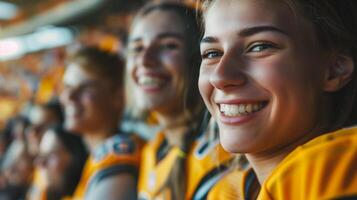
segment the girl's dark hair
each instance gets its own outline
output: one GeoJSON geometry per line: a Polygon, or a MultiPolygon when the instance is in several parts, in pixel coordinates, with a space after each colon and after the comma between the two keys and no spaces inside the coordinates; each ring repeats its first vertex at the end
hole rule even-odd
{"type": "MultiPolygon", "coordinates": [[[[183,70],[184,78],[182,88],[184,89],[183,92],[185,115],[187,117],[190,124],[188,125],[190,133],[183,139],[182,146],[180,148],[183,152],[187,153],[192,145],[194,136],[192,135],[198,124],[198,119],[202,116],[204,105],[200,96],[198,88],[199,66],[200,68],[201,59],[199,46],[200,34],[197,18],[198,14],[195,9],[181,3],[167,2],[161,3],[149,3],[141,9],[135,17],[133,24],[137,21],[154,11],[160,11],[171,12],[177,15],[182,21],[184,25],[185,35],[184,37],[187,56],[189,60],[189,65],[183,70]]],[[[185,176],[186,178],[185,171],[186,157],[182,156],[179,156],[173,166],[170,172],[170,176],[162,189],[169,187],[172,193],[172,199],[176,199],[180,200],[185,198],[186,183],[185,176]]]]}
{"type": "Polygon", "coordinates": [[[124,68],[125,64],[123,59],[117,55],[100,49],[96,47],[84,47],[77,52],[69,58],[68,63],[78,63],[81,67],[90,72],[104,78],[110,82],[115,87],[123,87],[124,77],[124,68]]]}
{"type": "Polygon", "coordinates": [[[1,133],[1,139],[5,141],[6,146],[11,143],[14,138],[13,139],[13,135],[12,135],[17,124],[22,124],[26,129],[30,124],[29,120],[27,117],[23,116],[15,116],[15,117],[10,119],[6,122],[5,127],[3,131],[3,133],[1,133]]]}
{"type": "Polygon", "coordinates": [[[42,109],[48,110],[54,114],[58,120],[59,123],[62,124],[64,120],[64,116],[62,107],[58,100],[56,99],[57,100],[52,100],[46,103],[47,104],[40,105],[40,107],[44,108],[42,109]]]}
{"type": "MultiPolygon", "coordinates": [[[[354,62],[354,70],[351,79],[347,85],[338,91],[328,94],[332,99],[332,109],[331,120],[323,128],[329,131],[357,124],[357,70],[356,66],[357,60],[357,0],[323,0],[319,1],[313,0],[280,0],[288,5],[294,13],[300,14],[313,24],[315,28],[316,35],[322,48],[328,51],[336,51],[347,56],[351,56],[354,62]]],[[[204,0],[200,2],[204,12],[207,11],[214,0],[204,0]]]]}
{"type": "Polygon", "coordinates": [[[65,148],[67,152],[71,155],[71,162],[66,171],[66,173],[64,174],[66,186],[65,191],[63,191],[66,195],[72,195],[79,181],[82,174],[82,171],[88,156],[88,152],[86,147],[81,137],[73,133],[67,131],[62,127],[64,126],[57,124],[48,129],[53,132],[60,141],[65,148]]]}

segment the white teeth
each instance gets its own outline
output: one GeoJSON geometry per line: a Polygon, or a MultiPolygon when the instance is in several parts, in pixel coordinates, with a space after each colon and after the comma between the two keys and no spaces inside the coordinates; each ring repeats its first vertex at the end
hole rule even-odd
{"type": "Polygon", "coordinates": [[[163,82],[163,80],[162,79],[150,76],[140,76],[138,79],[138,83],[141,85],[152,87],[156,87],[160,86],[163,82]]]}
{"type": "Polygon", "coordinates": [[[239,106],[238,112],[239,110],[239,113],[244,113],[245,111],[245,105],[241,104],[239,106]]]}
{"type": "Polygon", "coordinates": [[[254,104],[238,104],[234,105],[230,104],[220,104],[220,110],[224,115],[229,116],[238,116],[253,113],[258,111],[263,107],[263,103],[256,103],[254,104]]]}
{"type": "Polygon", "coordinates": [[[245,108],[248,113],[251,113],[253,110],[253,108],[252,104],[248,104],[245,108]]]}

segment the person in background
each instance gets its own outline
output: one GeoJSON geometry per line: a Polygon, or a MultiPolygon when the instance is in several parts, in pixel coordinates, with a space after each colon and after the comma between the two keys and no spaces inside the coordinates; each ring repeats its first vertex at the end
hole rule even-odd
{"type": "Polygon", "coordinates": [[[314,199],[357,199],[357,127],[349,127],[357,125],[357,71],[356,67],[357,55],[357,6],[355,0],[326,0],[322,1],[306,0],[278,0],[274,1],[254,0],[215,0],[204,2],[204,35],[201,41],[201,53],[202,61],[199,80],[199,89],[207,107],[219,126],[220,140],[225,149],[234,153],[245,153],[252,168],[243,178],[234,180],[242,186],[237,188],[241,199],[277,200],[314,199]]]}
{"type": "Polygon", "coordinates": [[[41,170],[44,181],[46,184],[44,188],[39,188],[33,187],[29,192],[28,200],[59,200],[69,198],[72,196],[81,176],[84,165],[88,155],[86,147],[79,136],[69,132],[65,131],[61,125],[57,125],[46,130],[40,144],[38,156],[36,158],[36,166],[41,170]]]}
{"type": "MultiPolygon", "coordinates": [[[[40,142],[42,138],[44,133],[48,128],[57,124],[63,124],[63,113],[62,108],[58,101],[54,100],[44,104],[36,104],[31,107],[29,111],[29,120],[30,124],[26,130],[25,135],[26,144],[28,145],[28,149],[31,156],[34,160],[36,158],[39,152],[40,142]]],[[[29,191],[27,195],[29,197],[38,197],[34,194],[31,193],[35,191],[37,193],[41,193],[37,191],[41,188],[43,193],[46,187],[45,178],[37,165],[36,167],[34,162],[32,167],[34,167],[31,186],[29,191]],[[32,189],[36,187],[36,190],[32,189]]]]}
{"type": "Polygon", "coordinates": [[[31,107],[29,114],[29,120],[30,124],[26,131],[25,136],[29,146],[29,150],[32,156],[36,157],[39,149],[39,144],[43,135],[45,130],[49,127],[55,124],[59,123],[63,123],[63,114],[61,105],[56,101],[51,101],[45,104],[37,104],[31,107]]]}
{"type": "Polygon", "coordinates": [[[1,148],[0,163],[0,199],[19,199],[24,198],[26,192],[31,182],[33,166],[32,165],[32,157],[29,153],[28,149],[28,145],[25,139],[25,131],[29,124],[28,119],[24,116],[18,115],[8,121],[4,130],[0,137],[1,148]]]}
{"type": "Polygon", "coordinates": [[[33,168],[32,164],[33,160],[27,148],[27,145],[24,140],[13,140],[9,146],[6,151],[3,159],[1,163],[0,170],[2,174],[3,183],[0,189],[0,199],[9,200],[19,200],[24,198],[27,190],[31,184],[33,168]]]}
{"type": "Polygon", "coordinates": [[[30,124],[28,117],[29,116],[18,115],[15,117],[10,119],[7,124],[4,130],[4,134],[3,136],[9,144],[14,140],[25,140],[25,133],[30,124]]]}
{"type": "MultiPolygon", "coordinates": [[[[142,8],[135,17],[130,30],[129,36],[127,60],[127,75],[128,83],[131,89],[132,108],[149,114],[149,118],[155,120],[161,130],[144,146],[139,178],[139,199],[175,199],[179,200],[188,199],[227,199],[223,195],[212,196],[210,192],[216,189],[212,186],[228,171],[227,165],[232,161],[232,155],[224,151],[220,146],[217,137],[210,142],[207,131],[200,127],[204,111],[204,107],[199,94],[197,84],[200,60],[199,53],[199,33],[195,10],[183,4],[166,2],[167,3],[150,3],[142,8]]],[[[228,191],[231,187],[227,186],[224,190],[228,191]]]]}
{"type": "Polygon", "coordinates": [[[3,131],[0,132],[0,166],[5,154],[5,153],[10,145],[14,140],[19,140],[24,141],[25,135],[25,131],[29,124],[28,120],[26,117],[22,116],[17,116],[7,121],[6,125],[3,131]]]}
{"type": "Polygon", "coordinates": [[[111,54],[94,47],[87,47],[80,50],[71,57],[68,61],[68,65],[63,78],[64,89],[62,91],[60,100],[64,107],[65,115],[65,128],[73,132],[79,133],[83,138],[90,151],[90,156],[87,161],[84,168],[81,179],[74,194],[73,199],[77,199],[96,200],[100,199],[113,200],[126,199],[124,200],[136,199],[136,184],[137,174],[140,158],[140,141],[133,135],[126,134],[118,130],[118,122],[123,111],[124,101],[124,92],[123,79],[124,63],[117,55],[111,54]]]}

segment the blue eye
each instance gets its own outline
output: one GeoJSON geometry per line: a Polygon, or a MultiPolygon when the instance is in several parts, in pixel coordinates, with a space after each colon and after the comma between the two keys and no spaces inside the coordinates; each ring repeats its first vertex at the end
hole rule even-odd
{"type": "Polygon", "coordinates": [[[220,52],[215,50],[212,50],[205,52],[201,55],[202,59],[210,59],[219,57],[223,55],[224,54],[220,52]]]}
{"type": "Polygon", "coordinates": [[[277,48],[274,45],[266,43],[261,43],[259,44],[253,45],[252,47],[248,49],[248,52],[260,52],[268,49],[275,48],[277,48]]]}

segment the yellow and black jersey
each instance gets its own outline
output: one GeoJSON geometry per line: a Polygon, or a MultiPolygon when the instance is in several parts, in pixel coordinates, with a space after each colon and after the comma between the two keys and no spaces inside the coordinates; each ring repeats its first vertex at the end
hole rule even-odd
{"type": "Polygon", "coordinates": [[[108,139],[90,155],[84,167],[80,181],[74,193],[73,200],[81,200],[85,199],[86,193],[91,190],[91,188],[96,186],[97,183],[106,178],[121,173],[132,173],[136,178],[137,176],[140,159],[140,150],[142,145],[142,141],[138,138],[133,135],[123,134],[118,134],[108,139]]]}
{"type": "Polygon", "coordinates": [[[47,188],[44,176],[43,177],[41,169],[36,167],[34,170],[33,175],[33,177],[31,185],[28,190],[26,197],[27,200],[46,200],[47,198],[46,196],[47,188]]]}
{"type": "MultiPolygon", "coordinates": [[[[260,200],[316,200],[331,200],[342,200],[357,199],[357,128],[344,129],[318,137],[297,148],[282,161],[267,179],[262,186],[257,199],[260,200]]],[[[255,175],[251,171],[244,180],[244,191],[251,191],[252,182],[256,181],[255,175]]],[[[246,199],[251,199],[247,193],[243,193],[246,199]]]]}
{"type": "MultiPolygon", "coordinates": [[[[185,199],[196,200],[207,199],[211,190],[214,188],[216,183],[229,171],[228,167],[233,159],[233,155],[225,152],[219,144],[218,140],[210,141],[201,133],[195,140],[190,150],[186,156],[186,175],[187,185],[185,199]]],[[[146,144],[144,148],[143,148],[139,182],[139,199],[142,200],[159,199],[168,200],[172,199],[170,189],[163,187],[167,180],[171,169],[177,158],[183,152],[178,148],[172,147],[167,149],[168,145],[163,133],[158,133],[155,139],[146,144]]],[[[223,199],[221,198],[211,198],[216,200],[223,199]]]]}
{"type": "Polygon", "coordinates": [[[247,178],[248,173],[248,169],[244,170],[240,169],[233,169],[227,172],[222,179],[218,181],[208,194],[207,199],[210,200],[220,199],[223,200],[243,200],[244,198],[243,182],[242,180],[247,178]]]}

